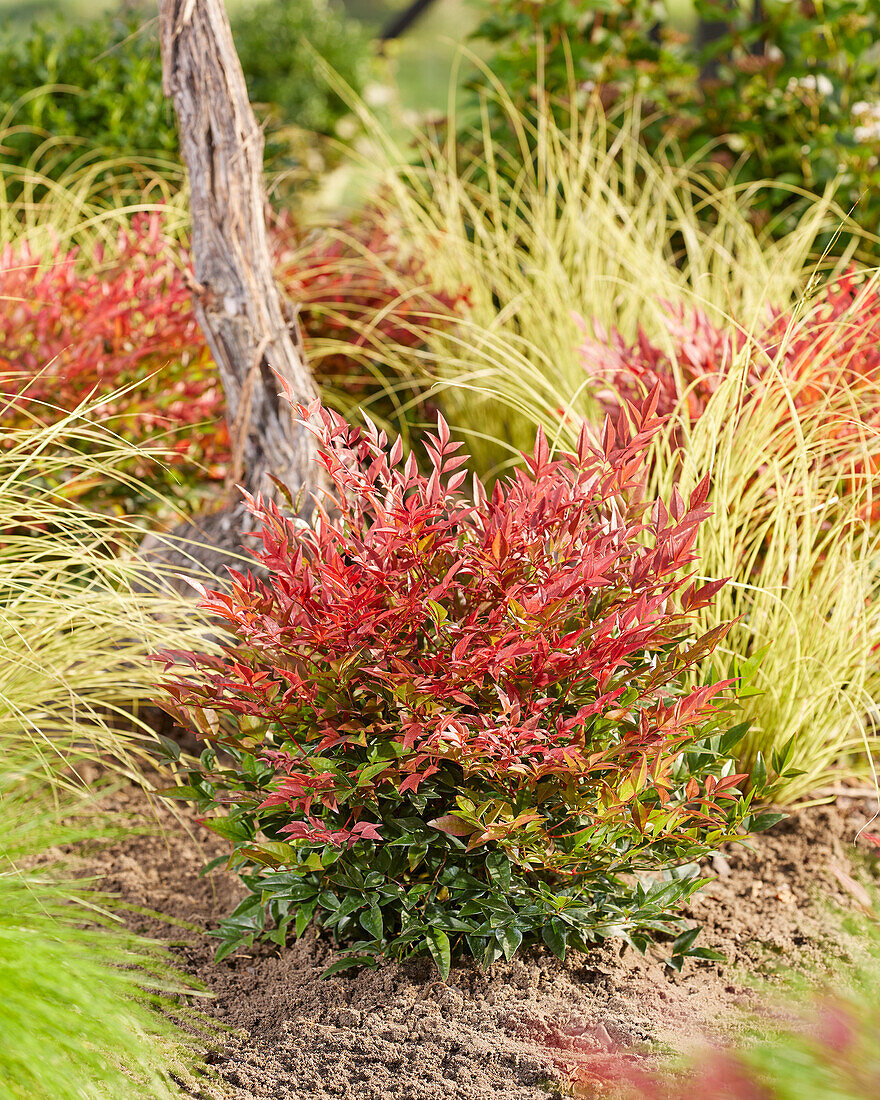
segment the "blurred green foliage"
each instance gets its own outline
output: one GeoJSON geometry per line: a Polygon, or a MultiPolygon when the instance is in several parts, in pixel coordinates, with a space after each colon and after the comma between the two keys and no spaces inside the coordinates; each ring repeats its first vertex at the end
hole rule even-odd
{"type": "MultiPolygon", "coordinates": [[[[178,145],[173,109],[163,94],[156,21],[147,13],[101,17],[79,24],[59,15],[33,22],[25,32],[7,22],[0,33],[0,156],[13,163],[38,165],[41,171],[56,179],[82,158],[96,155],[130,157],[145,153],[176,154],[178,145]]],[[[320,74],[312,47],[352,86],[360,90],[368,57],[368,40],[361,30],[325,0],[303,0],[294,4],[267,0],[237,11],[233,30],[253,101],[274,106],[273,122],[292,123],[305,130],[330,133],[347,108],[320,74]]]]}
{"type": "MultiPolygon", "coordinates": [[[[685,157],[713,161],[731,169],[740,183],[770,179],[792,187],[790,194],[769,188],[757,202],[758,215],[782,231],[793,228],[798,216],[798,190],[821,194],[833,188],[839,203],[870,230],[880,220],[880,6],[861,0],[776,0],[742,5],[730,0],[694,0],[694,12],[705,25],[715,23],[715,34],[700,34],[696,25],[685,34],[671,17],[667,0],[492,0],[474,37],[491,45],[488,61],[497,80],[521,107],[544,95],[564,113],[595,95],[608,107],[626,96],[639,96],[644,112],[643,140],[652,150],[677,143],[685,157]]],[[[476,87],[492,96],[489,78],[479,77],[476,87]]]]}
{"type": "Polygon", "coordinates": [[[322,56],[336,73],[358,92],[364,84],[369,58],[369,37],[359,26],[326,0],[298,0],[294,3],[271,0],[260,0],[239,13],[233,20],[234,36],[252,101],[275,106],[285,122],[322,133],[332,133],[336,122],[350,110],[318,73],[313,51],[322,56]]]}
{"type": "Polygon", "coordinates": [[[177,139],[173,110],[163,94],[158,42],[154,33],[140,32],[139,20],[103,18],[79,25],[58,16],[32,24],[26,35],[14,34],[7,25],[0,41],[0,114],[4,158],[22,164],[39,163],[41,170],[55,177],[70,169],[79,158],[98,148],[111,155],[128,156],[143,152],[176,153],[177,139]]]}
{"type": "Polygon", "coordinates": [[[58,861],[61,850],[76,852],[84,841],[110,836],[109,815],[87,797],[58,793],[51,779],[39,775],[35,760],[24,754],[4,759],[0,774],[0,1035],[0,1100],[99,1100],[115,1096],[135,1100],[173,1100],[180,1095],[179,1082],[195,1083],[193,1030],[201,1043],[218,1033],[178,996],[197,991],[176,967],[170,953],[153,941],[134,935],[106,906],[113,901],[93,891],[58,861]]]}

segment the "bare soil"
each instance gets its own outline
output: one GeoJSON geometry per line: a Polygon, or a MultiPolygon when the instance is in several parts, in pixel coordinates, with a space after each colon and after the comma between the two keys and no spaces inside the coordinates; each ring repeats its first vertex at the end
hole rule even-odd
{"type": "MultiPolygon", "coordinates": [[[[660,951],[646,957],[613,943],[561,963],[542,948],[482,972],[474,965],[457,966],[444,984],[427,961],[347,972],[322,981],[321,974],[336,957],[330,943],[310,933],[284,951],[263,945],[214,965],[212,938],[138,915],[131,919],[137,929],[173,942],[184,967],[212,991],[209,1012],[233,1030],[225,1047],[208,1055],[227,1089],[207,1085],[203,1095],[248,1100],[540,1100],[559,1095],[568,1071],[622,1045],[639,1050],[683,1049],[742,1026],[741,1009],[758,1006],[756,987],[779,986],[790,969],[827,975],[834,962],[858,956],[858,944],[843,932],[838,911],[857,909],[864,897],[857,882],[868,873],[855,835],[877,809],[868,799],[839,799],[836,806],[799,811],[745,847],[735,846],[705,868],[712,880],[694,901],[689,915],[705,927],[699,942],[726,955],[724,963],[687,962],[679,975],[665,968],[660,951]]],[[[224,851],[224,842],[185,818],[183,824],[159,806],[160,836],[137,836],[89,855],[86,869],[124,901],[209,930],[243,893],[237,878],[221,870],[200,878],[204,863],[224,851]]],[[[134,787],[113,795],[119,813],[154,821],[144,795],[134,787]]]]}

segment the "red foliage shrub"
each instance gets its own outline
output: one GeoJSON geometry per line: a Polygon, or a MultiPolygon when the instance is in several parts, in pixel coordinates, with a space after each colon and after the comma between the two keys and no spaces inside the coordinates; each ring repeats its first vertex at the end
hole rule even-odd
{"type": "Polygon", "coordinates": [[[162,233],[160,216],[136,215],[128,229],[120,229],[114,255],[105,265],[100,247],[91,270],[83,271],[76,250],[39,257],[26,246],[16,250],[7,246],[0,255],[0,372],[7,399],[1,415],[4,423],[13,427],[34,416],[50,422],[77,407],[86,397],[107,397],[96,412],[112,430],[141,445],[162,436],[175,464],[205,462],[216,476],[221,473],[228,442],[222,418],[222,396],[217,376],[193,313],[183,271],[162,233]],[[183,435],[179,429],[207,422],[205,429],[183,435]]]}
{"type": "Polygon", "coordinates": [[[608,331],[595,320],[592,325],[594,336],[588,335],[586,323],[579,321],[586,337],[579,350],[584,369],[594,381],[594,394],[608,413],[617,410],[624,400],[635,400],[656,389],[658,396],[658,414],[669,416],[683,399],[692,420],[699,416],[741,346],[729,330],[718,327],[699,308],[689,312],[682,307],[668,304],[665,324],[677,353],[673,358],[665,348],[652,342],[641,328],[634,343],[630,343],[616,330],[608,331]]]}
{"type": "MultiPolygon", "coordinates": [[[[837,1097],[849,1100],[870,1100],[880,1091],[880,1048],[877,1041],[878,1015],[872,994],[873,982],[863,992],[848,999],[837,997],[813,997],[811,1006],[791,1031],[776,1027],[772,1037],[755,1037],[739,1049],[711,1048],[689,1059],[688,1069],[665,1072],[639,1064],[639,1056],[616,1050],[600,1052],[575,1037],[569,1050],[554,1057],[569,1094],[584,1098],[606,1097],[610,1100],[676,1100],[691,1096],[709,1100],[792,1100],[796,1097],[837,1097]]],[[[774,1027],[768,1019],[762,1031],[774,1027]]]]}
{"type": "MultiPolygon", "coordinates": [[[[699,417],[736,357],[749,354],[746,400],[759,400],[762,390],[782,382],[789,386],[795,407],[805,409],[845,386],[855,399],[846,417],[829,418],[829,439],[835,440],[834,460],[844,469],[847,444],[852,444],[854,476],[850,483],[854,492],[863,487],[866,463],[861,456],[865,438],[880,429],[880,296],[874,282],[860,284],[854,274],[847,274],[826,287],[805,318],[770,310],[764,326],[748,338],[742,331],[713,324],[702,310],[669,306],[666,324],[675,354],[648,339],[642,330],[631,344],[615,331],[609,333],[594,324],[594,336],[586,335],[580,350],[583,366],[593,380],[595,395],[607,412],[654,389],[658,391],[658,409],[663,415],[677,411],[693,421],[699,417]]],[[[870,505],[870,519],[880,519],[880,503],[870,505]]],[[[869,460],[871,476],[880,470],[880,457],[869,460]]],[[[795,445],[794,431],[777,435],[777,441],[787,438],[795,445]]]]}
{"type": "MultiPolygon", "coordinates": [[[[99,250],[91,267],[84,269],[76,250],[39,256],[26,247],[0,252],[0,373],[9,402],[0,414],[3,423],[14,426],[32,415],[48,422],[75,408],[86,396],[106,397],[96,412],[112,430],[141,445],[160,439],[178,478],[188,468],[191,481],[198,463],[201,477],[223,479],[230,445],[223,415],[223,396],[216,370],[193,312],[185,272],[190,261],[186,251],[163,234],[160,215],[136,215],[129,228],[121,228],[112,258],[99,250]]],[[[395,248],[379,231],[364,232],[362,241],[325,240],[305,250],[297,247],[296,235],[289,223],[278,221],[272,235],[280,281],[293,301],[299,303],[308,349],[329,338],[347,345],[315,358],[317,376],[354,400],[380,387],[373,373],[364,371],[355,360],[364,345],[390,341],[412,347],[419,340],[412,323],[430,310],[452,310],[451,301],[399,295],[393,275],[395,248]]],[[[148,475],[162,479],[161,470],[148,475]]]]}
{"type": "Polygon", "coordinates": [[[307,247],[301,246],[296,229],[283,217],[274,223],[272,238],[277,274],[290,299],[302,306],[305,327],[311,340],[334,340],[347,346],[320,358],[320,373],[324,378],[334,374],[351,375],[353,354],[358,350],[392,344],[407,348],[418,347],[424,326],[441,322],[443,316],[453,317],[458,306],[468,298],[465,290],[453,297],[444,293],[412,288],[420,267],[415,257],[401,258],[400,249],[385,230],[368,222],[342,235],[324,235],[307,247]]]}
{"type": "Polygon", "coordinates": [[[696,420],[736,356],[749,346],[754,383],[767,376],[771,365],[788,381],[808,383],[796,391],[796,401],[802,405],[817,399],[827,387],[861,379],[880,380],[880,295],[873,283],[860,285],[851,273],[827,287],[806,318],[798,323],[789,312],[771,311],[763,328],[748,339],[743,332],[714,324],[702,310],[669,305],[666,326],[676,354],[652,342],[642,330],[631,344],[615,331],[608,332],[594,323],[594,337],[586,336],[580,350],[584,368],[599,386],[605,380],[613,389],[598,389],[598,395],[609,412],[619,407],[620,399],[633,399],[659,388],[658,411],[663,415],[673,412],[684,399],[690,417],[696,420]]]}
{"type": "Polygon", "coordinates": [[[334,492],[309,528],[258,499],[249,502],[262,527],[259,561],[271,574],[270,584],[236,573],[231,594],[206,593],[205,604],[239,640],[224,656],[167,655],[198,670],[167,685],[179,711],[236,758],[236,767],[197,775],[187,792],[210,810],[232,805],[232,815],[211,822],[234,841],[239,866],[273,868],[247,879],[254,891],[223,932],[229,950],[264,927],[266,907],[283,930],[295,916],[298,930],[314,915],[346,938],[369,933],[354,949],[403,955],[428,947],[443,968],[454,945],[490,961],[536,936],[559,952],[600,935],[668,927],[669,908],[695,885],[683,880],[644,886],[624,874],[690,861],[752,821],[727,755],[741,734],[711,738],[726,715],[717,705],[723,682],[688,690],[683,673],[720,640],[724,629],[693,639],[690,619],[720,588],[680,579],[707,511],[705,480],[687,503],[676,493],[669,504],[638,505],[632,494],[650,439],[660,425],[652,398],[605,428],[601,449],[592,449],[583,430],[577,453],[552,459],[541,435],[526,466],[488,496],[475,480],[473,502],[462,495],[463,462],[443,420],[428,442],[429,475],[378,431],[353,429],[328,409],[307,409],[334,492]]]}
{"type": "Polygon", "coordinates": [[[792,314],[771,309],[764,326],[747,338],[743,331],[714,324],[702,310],[670,305],[666,323],[676,355],[651,342],[642,330],[631,345],[616,330],[609,333],[594,324],[595,338],[586,337],[580,349],[584,368],[599,384],[605,379],[614,389],[598,391],[607,411],[620,407],[620,398],[633,398],[659,388],[658,411],[668,415],[684,400],[690,417],[697,418],[738,354],[748,347],[751,364],[750,379],[756,383],[770,375],[772,368],[788,381],[806,383],[795,390],[795,399],[801,406],[815,400],[830,386],[880,378],[880,294],[873,282],[860,285],[854,274],[847,274],[825,288],[805,318],[799,320],[792,314]]]}

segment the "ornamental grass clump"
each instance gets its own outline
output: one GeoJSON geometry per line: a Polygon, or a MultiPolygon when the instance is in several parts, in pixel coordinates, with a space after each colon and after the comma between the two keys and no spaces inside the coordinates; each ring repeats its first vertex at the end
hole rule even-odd
{"type": "MultiPolygon", "coordinates": [[[[49,425],[8,426],[4,415],[8,399],[0,390],[0,753],[0,759],[25,756],[44,777],[54,776],[67,787],[82,788],[78,763],[97,763],[150,786],[146,776],[154,771],[158,737],[142,712],[155,698],[155,667],[150,657],[158,648],[200,646],[209,628],[206,616],[194,614],[193,601],[174,590],[168,570],[140,559],[135,552],[143,532],[138,518],[94,512],[80,503],[97,485],[115,500],[124,495],[157,499],[130,471],[146,454],[97,423],[98,401],[84,402],[49,425]]],[[[159,503],[174,514],[171,501],[159,503]]]]}
{"type": "Polygon", "coordinates": [[[728,680],[684,688],[687,671],[720,641],[727,627],[699,636],[691,624],[724,582],[700,586],[687,577],[709,487],[705,479],[686,501],[674,490],[668,503],[639,499],[645,453],[660,425],[654,396],[607,424],[598,447],[583,430],[574,453],[552,458],[541,433],[525,466],[487,495],[475,479],[472,501],[460,492],[466,476],[444,420],[427,444],[429,475],[377,430],[353,428],[327,409],[306,409],[331,486],[312,528],[257,497],[248,503],[262,526],[257,560],[271,573],[269,582],[234,573],[231,594],[206,593],[204,603],[238,639],[221,657],[167,652],[164,660],[182,670],[168,685],[175,712],[192,721],[210,745],[178,796],[199,800],[206,824],[230,840],[235,866],[252,892],[220,928],[221,957],[265,932],[279,944],[314,921],[350,949],[341,966],[430,952],[444,976],[455,952],[489,963],[514,954],[523,942],[542,942],[558,955],[615,934],[644,949],[650,931],[677,931],[673,959],[692,951],[696,930],[682,930],[673,911],[698,886],[693,862],[744,830],[766,827],[776,816],[756,815],[729,756],[745,729],[731,724],[728,680]]]}
{"type": "MultiPolygon", "coordinates": [[[[127,931],[113,899],[97,892],[68,865],[71,851],[80,856],[83,843],[119,836],[118,821],[112,829],[109,812],[97,799],[61,790],[61,771],[45,773],[31,753],[13,745],[0,766],[0,1042],[0,1100],[106,1100],[112,1096],[135,1100],[170,1100],[181,1095],[180,1083],[197,1088],[208,1072],[196,1048],[221,1037],[217,1027],[189,1002],[206,994],[176,967],[174,957],[161,944],[127,931]]],[[[71,734],[77,731],[76,719],[70,720],[71,734]]]]}
{"type": "MultiPolygon", "coordinates": [[[[632,344],[614,333],[587,340],[581,348],[585,371],[598,401],[609,412],[644,389],[658,393],[658,407],[670,414],[651,451],[648,493],[663,495],[675,484],[684,495],[710,472],[712,516],[701,529],[697,545],[702,576],[731,578],[713,605],[699,612],[701,630],[737,620],[724,642],[702,662],[694,681],[752,661],[755,681],[742,707],[751,727],[737,750],[741,769],[760,774],[766,760],[784,763],[769,795],[786,806],[813,797],[852,774],[877,782],[880,621],[880,508],[876,478],[880,465],[880,305],[875,278],[851,273],[831,282],[797,310],[771,313],[752,331],[717,325],[700,313],[671,312],[667,341],[655,342],[643,334],[632,344]]],[[[575,438],[571,424],[560,425],[562,440],[575,438]]]]}
{"type": "Polygon", "coordinates": [[[580,336],[575,316],[621,332],[631,344],[641,328],[653,342],[666,340],[668,308],[703,309],[716,325],[732,318],[749,332],[770,306],[785,310],[797,302],[830,234],[843,227],[843,255],[823,258],[818,270],[843,271],[860,241],[858,228],[827,198],[809,203],[792,231],[776,239],[751,218],[760,195],[789,193],[773,181],[742,188],[722,174],[702,172],[697,162],[677,160],[672,149],[650,156],[638,139],[643,121],[636,104],[608,117],[596,101],[563,126],[547,106],[523,115],[499,83],[496,88],[511,133],[516,134],[520,150],[513,159],[495,138],[488,117],[474,147],[439,142],[430,134],[413,135],[420,156],[396,143],[364,109],[361,116],[372,138],[370,162],[388,233],[418,255],[415,286],[459,297],[458,316],[435,319],[430,331],[418,320],[423,347],[414,339],[396,355],[389,352],[384,360],[406,379],[416,366],[434,387],[455,431],[466,438],[477,468],[488,475],[517,462],[519,452],[531,446],[536,411],[547,428],[563,413],[576,421],[599,417],[577,352],[580,336]]]}
{"type": "Polygon", "coordinates": [[[155,696],[155,667],[149,657],[158,647],[204,645],[208,617],[194,614],[192,602],[167,586],[167,574],[133,554],[141,533],[136,519],[96,513],[77,503],[91,485],[106,484],[110,495],[147,492],[128,471],[144,455],[96,422],[97,402],[85,402],[50,425],[7,426],[5,394],[0,395],[0,929],[0,1100],[106,1100],[112,1098],[170,1100],[206,1070],[192,1049],[218,1037],[217,1029],[187,1004],[198,991],[176,968],[172,956],[157,944],[126,930],[117,904],[82,878],[83,846],[118,839],[128,831],[117,805],[103,801],[110,780],[130,779],[149,787],[161,742],[143,709],[155,696]]]}

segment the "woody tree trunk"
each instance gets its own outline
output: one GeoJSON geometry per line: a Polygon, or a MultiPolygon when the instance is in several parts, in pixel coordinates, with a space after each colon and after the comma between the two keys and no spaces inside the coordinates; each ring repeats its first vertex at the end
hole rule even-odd
{"type": "Polygon", "coordinates": [[[181,150],[190,180],[195,311],[218,367],[224,389],[233,447],[232,478],[251,491],[274,495],[273,475],[295,491],[308,485],[314,470],[312,437],[279,394],[282,378],[298,401],[307,405],[317,394],[304,355],[295,312],[279,291],[274,279],[265,223],[266,201],[262,180],[264,140],[249,103],[223,0],[158,0],[164,87],[177,115],[181,150]]]}

